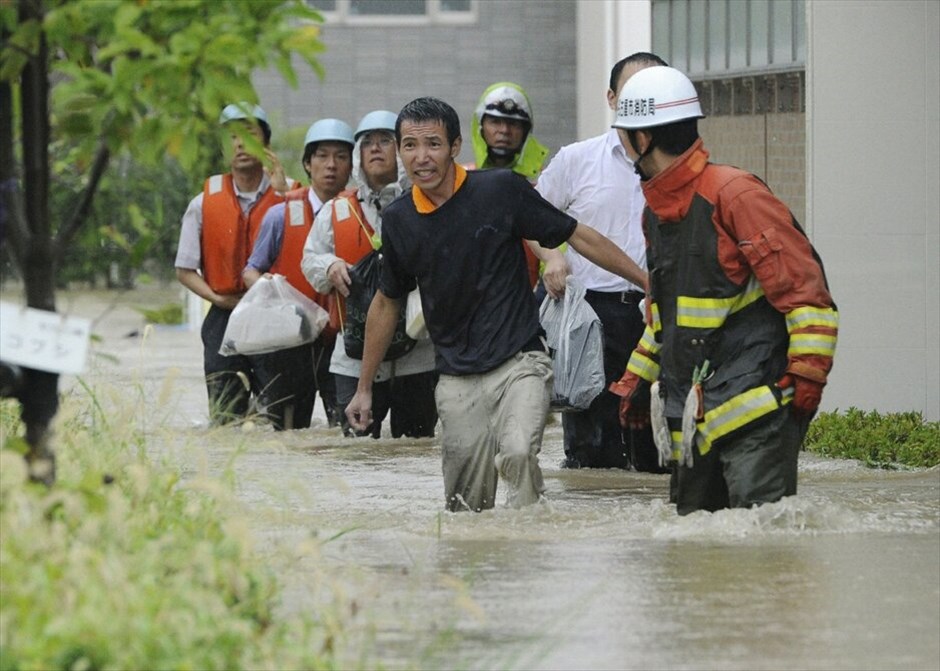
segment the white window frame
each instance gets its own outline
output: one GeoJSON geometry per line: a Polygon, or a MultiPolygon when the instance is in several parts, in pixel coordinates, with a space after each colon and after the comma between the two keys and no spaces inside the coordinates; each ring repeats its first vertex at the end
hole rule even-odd
{"type": "Polygon", "coordinates": [[[359,15],[350,13],[350,0],[336,0],[336,9],[328,12],[310,5],[323,16],[326,23],[360,26],[401,26],[450,25],[461,25],[472,24],[478,22],[479,0],[470,0],[470,8],[467,12],[457,11],[441,11],[441,0],[426,0],[427,12],[422,15],[397,15],[391,14],[359,15]]]}
{"type": "Polygon", "coordinates": [[[812,0],[706,0],[654,0],[652,7],[652,48],[673,66],[685,72],[695,80],[745,75],[785,73],[805,70],[806,57],[806,3],[812,0]],[[780,25],[789,26],[789,34],[784,38],[785,32],[775,25],[775,11],[788,11],[791,20],[780,25]],[[698,67],[692,61],[693,40],[704,49],[704,62],[698,67]],[[754,17],[763,17],[756,32],[751,24],[753,11],[758,12],[754,17]],[[718,13],[722,22],[711,25],[713,7],[718,13]],[[732,19],[744,23],[744,30],[729,23],[732,19]],[[696,15],[705,17],[704,23],[693,20],[696,15]],[[666,26],[659,24],[665,14],[666,26]],[[735,38],[730,37],[735,27],[735,38]],[[664,36],[666,44],[660,43],[664,36]]]}

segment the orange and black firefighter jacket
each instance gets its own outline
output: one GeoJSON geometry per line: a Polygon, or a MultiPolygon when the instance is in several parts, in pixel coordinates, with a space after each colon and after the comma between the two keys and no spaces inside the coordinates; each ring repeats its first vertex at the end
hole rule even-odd
{"type": "Polygon", "coordinates": [[[786,371],[825,384],[832,365],[837,336],[838,318],[820,259],[790,211],[757,177],[736,168],[710,163],[700,140],[664,171],[642,185],[647,203],[644,220],[651,290],[647,312],[647,327],[626,368],[649,382],[659,380],[674,447],[681,441],[681,419],[696,369],[708,362],[708,374],[701,383],[704,415],[697,423],[699,451],[704,455],[718,441],[786,406],[792,399],[792,389],[781,391],[775,384],[786,371]]]}

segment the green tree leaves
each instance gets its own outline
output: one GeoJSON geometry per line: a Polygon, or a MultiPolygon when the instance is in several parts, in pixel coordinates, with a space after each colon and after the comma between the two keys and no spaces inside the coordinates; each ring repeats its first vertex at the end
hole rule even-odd
{"type": "MultiPolygon", "coordinates": [[[[321,17],[301,0],[3,0],[0,4],[0,185],[0,207],[5,212],[3,249],[9,250],[23,277],[27,306],[54,311],[58,267],[93,211],[94,197],[112,159],[130,152],[135,161],[156,166],[170,157],[187,170],[201,174],[219,152],[212,138],[220,111],[228,102],[258,100],[249,78],[256,69],[274,66],[293,83],[295,58],[321,73],[316,57],[322,48],[314,30],[321,17]],[[50,194],[63,189],[61,176],[79,177],[79,190],[70,195],[70,208],[53,219],[49,206],[50,194]]],[[[38,467],[32,476],[50,484],[54,478],[52,452],[47,447],[49,423],[57,410],[56,375],[29,372],[21,398],[31,448],[26,460],[38,467]]],[[[112,242],[132,244],[128,236],[139,217],[128,210],[129,231],[113,229],[112,242]]]]}
{"type": "Polygon", "coordinates": [[[233,100],[257,100],[249,77],[258,68],[275,67],[287,81],[296,86],[298,60],[322,75],[316,56],[324,49],[318,38],[321,17],[300,0],[267,1],[221,0],[47,0],[44,19],[19,21],[10,4],[3,6],[2,23],[10,33],[0,53],[0,77],[16,88],[21,71],[44,37],[50,50],[49,75],[53,85],[52,129],[55,139],[77,163],[87,165],[99,144],[105,144],[114,155],[130,147],[139,161],[157,162],[169,153],[186,169],[199,169],[216,148],[198,146],[215,127],[219,110],[233,100]]]}

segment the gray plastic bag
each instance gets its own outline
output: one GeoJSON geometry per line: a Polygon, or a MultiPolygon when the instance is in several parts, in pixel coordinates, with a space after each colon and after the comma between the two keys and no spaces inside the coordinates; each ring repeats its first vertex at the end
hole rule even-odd
{"type": "Polygon", "coordinates": [[[540,322],[546,333],[546,340],[552,352],[554,379],[551,406],[553,410],[585,410],[606,387],[603,356],[603,334],[602,325],[597,315],[585,299],[585,288],[572,276],[567,276],[565,297],[557,301],[547,295],[540,309],[540,322]]]}

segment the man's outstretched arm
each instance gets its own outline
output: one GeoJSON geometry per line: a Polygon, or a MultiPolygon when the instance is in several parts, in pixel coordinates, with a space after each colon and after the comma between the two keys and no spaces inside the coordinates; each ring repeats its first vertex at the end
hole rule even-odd
{"type": "Polygon", "coordinates": [[[610,240],[593,228],[579,223],[568,241],[575,250],[593,263],[607,270],[624,278],[648,292],[648,277],[646,272],[641,268],[610,240]]]}

